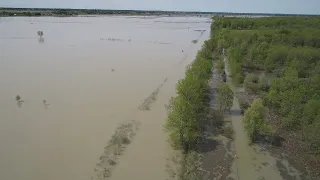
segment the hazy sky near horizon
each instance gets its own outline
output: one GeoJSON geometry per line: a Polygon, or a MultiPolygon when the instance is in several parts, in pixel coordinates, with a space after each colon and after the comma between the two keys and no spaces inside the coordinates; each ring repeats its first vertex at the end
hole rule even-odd
{"type": "Polygon", "coordinates": [[[93,9],[91,8],[100,9],[123,9],[146,10],[192,11],[228,12],[238,12],[261,13],[283,13],[306,14],[320,14],[320,0],[0,0],[0,7],[18,7],[20,8],[24,7],[31,8],[84,8],[93,9]]]}

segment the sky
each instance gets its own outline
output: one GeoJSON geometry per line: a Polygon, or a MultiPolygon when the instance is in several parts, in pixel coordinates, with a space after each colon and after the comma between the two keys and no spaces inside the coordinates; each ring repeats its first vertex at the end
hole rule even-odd
{"type": "Polygon", "coordinates": [[[71,8],[104,9],[122,9],[145,10],[157,10],[180,11],[194,11],[217,12],[234,12],[257,13],[275,13],[298,14],[320,14],[320,0],[0,0],[0,7],[34,8],[71,8]]]}

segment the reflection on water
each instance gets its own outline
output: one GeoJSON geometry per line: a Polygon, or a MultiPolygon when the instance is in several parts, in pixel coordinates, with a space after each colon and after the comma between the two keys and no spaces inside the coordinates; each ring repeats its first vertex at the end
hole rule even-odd
{"type": "Polygon", "coordinates": [[[41,45],[42,44],[44,43],[44,39],[41,35],[38,39],[38,41],[41,45]]]}
{"type": "MultiPolygon", "coordinates": [[[[166,115],[163,106],[174,92],[176,80],[183,74],[184,66],[192,61],[203,41],[195,44],[190,41],[201,38],[201,32],[187,30],[189,29],[208,30],[210,26],[206,19],[189,17],[159,18],[135,18],[99,16],[97,17],[69,17],[65,18],[47,17],[14,17],[1,18],[0,29],[0,82],[1,86],[0,105],[0,179],[9,180],[74,180],[85,180],[89,179],[93,169],[111,136],[120,122],[135,119],[139,120],[146,119],[150,124],[142,125],[142,131],[153,133],[162,133],[161,122],[153,120],[166,115]],[[18,93],[22,93],[24,102],[18,103],[12,99],[18,93]],[[142,104],[152,111],[140,111],[137,107],[142,104]],[[45,44],[44,36],[37,37],[36,32],[40,29],[45,33],[45,44]],[[150,105],[156,101],[162,104],[156,107],[150,105]],[[143,130],[146,125],[148,129],[143,130]]],[[[149,142],[156,147],[153,151],[162,157],[163,152],[160,140],[149,142]]],[[[161,163],[153,163],[156,168],[162,167],[161,163]]],[[[154,137],[146,134],[142,137],[154,137]]],[[[152,162],[157,162],[155,157],[152,162]]]]}
{"type": "Polygon", "coordinates": [[[18,101],[17,104],[18,107],[21,108],[23,103],[24,102],[18,101]]]}

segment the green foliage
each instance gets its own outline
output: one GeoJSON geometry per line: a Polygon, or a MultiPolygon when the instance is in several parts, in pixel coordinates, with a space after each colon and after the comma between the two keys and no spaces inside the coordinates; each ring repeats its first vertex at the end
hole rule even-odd
{"type": "Polygon", "coordinates": [[[269,80],[266,78],[268,77],[262,76],[259,81],[259,89],[266,92],[269,91],[270,86],[269,85],[269,80]]]}
{"type": "Polygon", "coordinates": [[[315,117],[315,123],[304,126],[303,130],[305,139],[309,144],[310,150],[315,154],[319,155],[320,153],[320,130],[319,132],[320,126],[320,113],[319,115],[315,117]]]}
{"type": "Polygon", "coordinates": [[[246,76],[242,73],[241,73],[234,75],[232,78],[233,82],[237,85],[244,83],[245,77],[246,76]]]}
{"type": "MultiPolygon", "coordinates": [[[[122,10],[94,9],[60,9],[56,8],[52,9],[44,8],[6,8],[0,7],[0,16],[67,16],[88,15],[120,15],[162,15],[166,14],[170,16],[170,15],[174,15],[177,14],[181,15],[181,12],[167,11],[154,11],[128,10],[122,10]]],[[[190,14],[194,15],[195,12],[184,12],[184,14],[190,14]]],[[[199,12],[196,14],[204,14],[200,12],[199,12]]]]}
{"type": "MultiPolygon", "coordinates": [[[[212,27],[216,35],[216,47],[226,48],[232,79],[240,84],[244,74],[259,71],[265,71],[266,75],[256,82],[257,78],[249,75],[245,78],[244,83],[246,89],[259,94],[264,100],[265,105],[280,117],[279,122],[286,127],[286,131],[295,130],[301,130],[305,140],[310,144],[310,148],[314,151],[319,151],[320,146],[318,136],[320,120],[319,115],[320,104],[319,100],[320,94],[320,17],[276,17],[254,18],[225,18],[219,17],[213,22],[212,27]]],[[[257,132],[256,124],[248,126],[250,136],[253,137],[257,132]]],[[[251,113],[250,107],[245,113],[251,113]]]]}
{"type": "Polygon", "coordinates": [[[255,93],[257,93],[259,89],[259,77],[253,74],[248,74],[250,75],[247,75],[244,81],[244,84],[246,89],[251,91],[255,93]]]}
{"type": "Polygon", "coordinates": [[[219,58],[219,59],[216,64],[215,68],[216,68],[218,73],[221,74],[223,74],[225,70],[225,64],[222,58],[219,58]]]}
{"type": "Polygon", "coordinates": [[[233,91],[229,88],[228,84],[222,82],[218,88],[216,96],[219,103],[219,110],[221,114],[225,114],[223,113],[227,110],[230,110],[233,104],[233,99],[234,95],[233,91]]]}
{"type": "Polygon", "coordinates": [[[308,91],[305,85],[304,81],[296,77],[287,75],[289,76],[281,78],[275,79],[272,84],[269,92],[267,96],[268,102],[271,102],[270,106],[278,110],[278,111],[284,118],[284,122],[287,127],[290,128],[298,127],[301,122],[301,114],[303,107],[302,105],[304,104],[307,97],[308,91]]]}
{"type": "Polygon", "coordinates": [[[232,77],[236,76],[236,75],[241,73],[242,71],[242,66],[241,61],[243,58],[243,54],[242,56],[241,49],[238,47],[230,47],[228,50],[228,59],[230,72],[232,77]]]}
{"type": "Polygon", "coordinates": [[[262,100],[260,99],[255,99],[251,105],[245,113],[243,119],[245,124],[245,128],[249,137],[251,142],[254,142],[255,140],[256,135],[263,132],[268,132],[270,131],[268,126],[265,122],[266,112],[266,110],[262,103],[262,100]]]}
{"type": "Polygon", "coordinates": [[[315,117],[320,116],[320,101],[319,97],[315,97],[307,101],[307,102],[304,106],[303,112],[302,117],[303,115],[303,124],[312,124],[318,119],[315,117]]]}
{"type": "Polygon", "coordinates": [[[275,45],[270,48],[266,59],[264,64],[267,70],[270,71],[275,69],[284,65],[286,59],[288,54],[288,49],[286,46],[280,45],[275,45]]]}
{"type": "Polygon", "coordinates": [[[205,123],[209,110],[210,87],[209,86],[208,81],[211,77],[213,64],[211,58],[207,58],[209,45],[208,41],[199,52],[196,58],[186,71],[185,78],[181,80],[177,83],[177,97],[172,98],[170,106],[169,111],[168,119],[166,123],[166,129],[169,133],[170,140],[174,148],[182,148],[185,152],[189,152],[198,142],[198,140],[202,138],[205,123]]]}
{"type": "Polygon", "coordinates": [[[242,115],[243,113],[244,115],[244,113],[249,107],[250,106],[249,103],[243,100],[239,99],[239,103],[242,115]]]}

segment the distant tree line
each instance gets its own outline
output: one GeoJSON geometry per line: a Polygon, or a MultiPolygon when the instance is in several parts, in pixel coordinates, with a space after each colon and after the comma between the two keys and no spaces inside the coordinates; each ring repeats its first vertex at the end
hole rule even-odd
{"type": "Polygon", "coordinates": [[[65,9],[43,8],[0,8],[0,16],[63,16],[86,15],[102,15],[117,14],[140,15],[197,15],[202,15],[225,16],[316,16],[318,15],[302,14],[282,14],[260,13],[243,13],[221,12],[200,12],[168,11],[156,11],[134,10],[119,10],[97,9],[65,9]]]}

